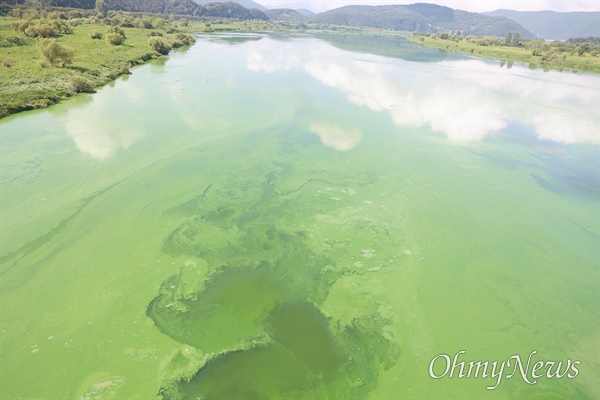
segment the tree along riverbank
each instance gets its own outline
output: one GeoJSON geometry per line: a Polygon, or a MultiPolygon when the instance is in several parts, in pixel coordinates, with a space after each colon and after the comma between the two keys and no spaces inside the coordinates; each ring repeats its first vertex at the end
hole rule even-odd
{"type": "Polygon", "coordinates": [[[540,40],[521,39],[517,34],[513,35],[509,33],[506,38],[463,36],[458,32],[450,34],[446,33],[429,35],[417,34],[413,33],[407,36],[408,40],[425,46],[442,49],[449,51],[469,53],[474,55],[508,61],[515,61],[529,64],[529,68],[534,69],[541,67],[546,71],[553,70],[561,71],[566,69],[570,70],[600,73],[600,48],[598,44],[598,38],[589,38],[571,39],[567,42],[555,41],[550,43],[540,40]]]}
{"type": "Polygon", "coordinates": [[[174,48],[184,48],[194,42],[191,32],[231,31],[276,28],[269,22],[261,21],[247,22],[235,22],[216,19],[204,22],[172,17],[118,13],[111,12],[107,17],[101,17],[93,11],[71,10],[41,10],[33,9],[15,9],[10,16],[0,17],[0,118],[25,110],[44,108],[82,92],[94,93],[95,89],[112,81],[121,75],[129,73],[131,67],[168,53],[174,48]]]}

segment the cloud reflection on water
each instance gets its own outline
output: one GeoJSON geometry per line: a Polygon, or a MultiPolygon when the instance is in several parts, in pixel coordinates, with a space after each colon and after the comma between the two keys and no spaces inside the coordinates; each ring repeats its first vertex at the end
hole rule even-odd
{"type": "Polygon", "coordinates": [[[335,125],[319,122],[310,124],[310,132],[318,136],[323,144],[336,150],[344,152],[352,149],[360,142],[362,135],[358,129],[352,128],[345,129],[335,125]]]}
{"type": "Polygon", "coordinates": [[[365,106],[374,111],[388,113],[393,122],[400,127],[429,125],[434,131],[443,132],[450,140],[467,141],[479,140],[497,134],[513,123],[526,125],[534,129],[538,138],[563,143],[599,143],[598,92],[600,77],[593,75],[551,72],[547,73],[516,66],[509,70],[480,60],[443,61],[436,63],[418,63],[364,54],[357,60],[356,54],[338,49],[320,42],[312,42],[309,53],[301,47],[287,47],[284,53],[275,42],[267,39],[251,45],[248,55],[248,67],[251,71],[272,73],[280,69],[300,68],[325,85],[338,89],[350,102],[359,106],[365,106]]]}
{"type": "MultiPolygon", "coordinates": [[[[67,134],[71,137],[79,151],[99,161],[104,161],[114,156],[117,152],[128,148],[143,136],[143,131],[136,126],[135,122],[130,119],[117,117],[123,113],[116,111],[112,113],[108,111],[99,112],[99,110],[109,110],[120,107],[116,104],[108,104],[113,97],[99,93],[94,96],[94,102],[89,104],[82,108],[72,107],[64,114],[64,124],[67,134]]],[[[139,93],[135,86],[123,80],[119,82],[121,92],[125,97],[121,100],[130,106],[143,101],[143,93],[139,93]]]]}

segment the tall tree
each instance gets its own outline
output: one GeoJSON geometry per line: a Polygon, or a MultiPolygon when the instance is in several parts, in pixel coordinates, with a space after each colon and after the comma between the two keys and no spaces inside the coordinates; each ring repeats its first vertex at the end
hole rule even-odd
{"type": "Polygon", "coordinates": [[[519,32],[515,32],[515,34],[513,36],[511,44],[516,47],[518,47],[520,42],[520,34],[519,32]]]}
{"type": "Polygon", "coordinates": [[[96,7],[95,7],[97,12],[104,17],[106,17],[109,11],[108,6],[105,2],[104,0],[96,0],[96,7]]]}

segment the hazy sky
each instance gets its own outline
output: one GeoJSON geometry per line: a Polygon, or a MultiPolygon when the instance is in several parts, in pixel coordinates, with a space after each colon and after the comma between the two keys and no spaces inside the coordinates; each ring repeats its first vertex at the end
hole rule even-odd
{"type": "Polygon", "coordinates": [[[476,12],[491,11],[502,8],[523,11],[550,10],[566,12],[573,11],[600,11],[600,0],[513,0],[496,1],[488,0],[377,0],[269,0],[254,0],[269,8],[306,8],[316,12],[319,12],[351,4],[371,5],[392,4],[411,4],[419,2],[433,3],[446,6],[457,9],[476,12]]]}

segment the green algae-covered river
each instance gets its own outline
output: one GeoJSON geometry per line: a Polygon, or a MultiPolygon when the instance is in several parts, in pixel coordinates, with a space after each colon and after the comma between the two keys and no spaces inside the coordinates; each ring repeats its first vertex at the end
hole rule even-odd
{"type": "Polygon", "coordinates": [[[599,397],[599,224],[599,76],[578,73],[532,70],[516,63],[483,60],[418,47],[399,38],[346,36],[223,35],[201,37],[193,47],[140,67],[93,95],[82,95],[48,109],[23,113],[0,121],[1,191],[1,339],[0,398],[7,399],[480,399],[594,399],[599,397]]]}

